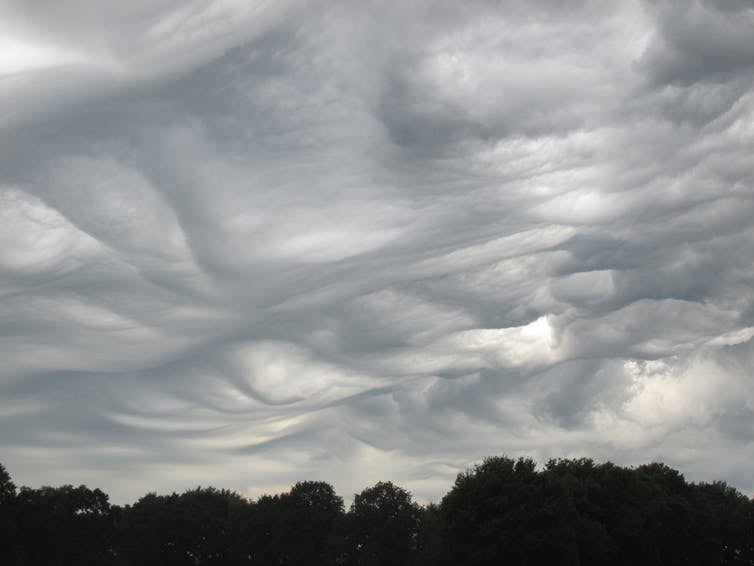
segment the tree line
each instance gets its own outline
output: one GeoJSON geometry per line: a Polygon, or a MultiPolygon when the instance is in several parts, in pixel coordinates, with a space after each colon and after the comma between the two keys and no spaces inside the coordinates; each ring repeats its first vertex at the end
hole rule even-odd
{"type": "Polygon", "coordinates": [[[645,565],[754,565],[754,502],[724,482],[690,483],[677,471],[659,462],[630,468],[586,459],[555,459],[538,469],[533,459],[493,457],[458,475],[450,491],[436,504],[418,505],[408,491],[390,482],[379,482],[355,495],[349,510],[330,484],[318,480],[295,483],[288,492],[249,500],[232,491],[210,487],[163,495],[148,493],[129,506],[110,505],[107,493],[83,485],[18,489],[0,463],[0,564],[7,566],[198,566],[262,565],[267,566],[426,566],[645,565]]]}

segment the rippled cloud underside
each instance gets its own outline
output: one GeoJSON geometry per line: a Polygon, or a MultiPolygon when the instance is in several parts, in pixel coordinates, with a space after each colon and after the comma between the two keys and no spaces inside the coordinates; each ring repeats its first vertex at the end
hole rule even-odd
{"type": "Polygon", "coordinates": [[[458,471],[487,455],[588,456],[632,465],[660,459],[694,479],[722,479],[753,493],[754,380],[754,5],[751,1],[557,2],[216,2],[40,3],[16,1],[0,10],[0,460],[22,484],[88,483],[127,503],[144,493],[211,484],[254,495],[283,489],[299,479],[325,479],[346,496],[377,480],[392,479],[426,501],[445,493],[458,471]]]}

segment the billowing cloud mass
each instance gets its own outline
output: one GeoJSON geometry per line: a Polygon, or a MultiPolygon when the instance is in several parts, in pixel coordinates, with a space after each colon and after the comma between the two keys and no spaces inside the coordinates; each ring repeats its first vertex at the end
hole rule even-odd
{"type": "Polygon", "coordinates": [[[149,490],[168,491],[209,484],[255,494],[280,490],[300,479],[330,480],[345,497],[378,480],[393,479],[423,500],[440,498],[460,471],[486,455],[587,456],[628,465],[661,460],[696,480],[721,479],[754,493],[754,159],[754,5],[750,0],[630,1],[204,2],[24,2],[4,2],[0,15],[0,459],[21,485],[80,483],[104,488],[116,502],[130,502],[149,490]]]}

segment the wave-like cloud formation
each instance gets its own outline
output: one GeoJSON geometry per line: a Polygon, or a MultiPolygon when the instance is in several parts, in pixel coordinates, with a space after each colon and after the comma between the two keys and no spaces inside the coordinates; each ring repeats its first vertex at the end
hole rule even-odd
{"type": "Polygon", "coordinates": [[[23,484],[87,481],[125,502],[144,493],[210,483],[258,494],[307,478],[324,478],[347,495],[378,479],[393,479],[424,499],[442,495],[458,470],[491,453],[593,457],[631,464],[659,458],[697,478],[721,478],[752,492],[754,416],[754,165],[754,9],[749,2],[538,2],[286,3],[187,2],[47,5],[11,1],[1,11],[6,56],[0,57],[0,400],[0,446],[4,463],[23,484]]]}

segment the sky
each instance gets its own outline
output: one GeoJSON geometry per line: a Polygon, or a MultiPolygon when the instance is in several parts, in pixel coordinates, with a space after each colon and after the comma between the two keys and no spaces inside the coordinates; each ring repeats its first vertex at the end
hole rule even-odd
{"type": "Polygon", "coordinates": [[[319,1],[137,0],[127,2],[2,0],[0,13],[0,460],[18,485],[84,484],[105,490],[116,503],[131,503],[149,491],[167,493],[203,485],[234,489],[249,497],[284,491],[298,480],[326,480],[346,499],[379,480],[393,480],[423,501],[439,501],[459,472],[488,456],[587,457],[628,466],[662,460],[693,481],[723,480],[754,495],[754,2],[750,0],[319,1]]]}

